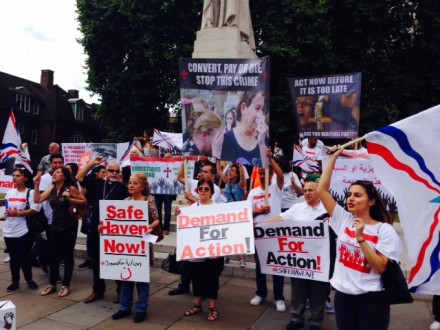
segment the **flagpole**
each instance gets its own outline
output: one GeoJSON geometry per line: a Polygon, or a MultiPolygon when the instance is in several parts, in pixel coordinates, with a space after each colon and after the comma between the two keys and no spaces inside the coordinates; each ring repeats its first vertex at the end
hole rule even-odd
{"type": "Polygon", "coordinates": [[[347,148],[347,147],[352,145],[355,144],[359,143],[364,140],[365,140],[365,136],[363,136],[348,142],[344,144],[339,146],[339,150],[347,148]]]}

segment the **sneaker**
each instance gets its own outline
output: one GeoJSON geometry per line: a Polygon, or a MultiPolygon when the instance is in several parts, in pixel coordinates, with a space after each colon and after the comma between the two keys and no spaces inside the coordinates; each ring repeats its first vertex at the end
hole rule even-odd
{"type": "Polygon", "coordinates": [[[9,263],[10,261],[10,257],[8,254],[7,257],[2,261],[5,263],[9,263]]]}
{"type": "Polygon", "coordinates": [[[230,261],[229,257],[225,257],[224,260],[224,264],[229,264],[230,262],[230,261]]]}
{"type": "Polygon", "coordinates": [[[334,314],[335,312],[334,305],[333,307],[332,303],[328,302],[326,302],[325,309],[327,314],[334,314]]]}
{"type": "Polygon", "coordinates": [[[246,261],[244,259],[240,259],[239,262],[240,267],[245,268],[246,266],[246,261]]]}
{"type": "Polygon", "coordinates": [[[286,306],[284,300],[279,300],[275,301],[275,303],[277,312],[285,312],[286,310],[286,306]]]}
{"type": "Polygon", "coordinates": [[[250,300],[250,304],[256,306],[257,306],[264,302],[266,299],[261,297],[257,295],[256,295],[250,300]]]}
{"type": "Polygon", "coordinates": [[[134,323],[139,323],[143,322],[146,318],[146,312],[136,312],[134,318],[134,323]]]}
{"type": "Polygon", "coordinates": [[[440,330],[440,322],[436,321],[435,321],[430,325],[429,329],[432,330],[440,330]]]}
{"type": "Polygon", "coordinates": [[[7,287],[6,291],[7,289],[7,292],[12,292],[18,290],[20,288],[19,283],[20,282],[13,282],[7,287]]]}
{"type": "Polygon", "coordinates": [[[35,291],[38,290],[38,286],[36,282],[32,280],[31,280],[27,282],[28,288],[35,291]]]}
{"type": "Polygon", "coordinates": [[[292,321],[286,326],[286,330],[296,330],[300,329],[304,327],[304,323],[299,323],[292,321]]]}
{"type": "Polygon", "coordinates": [[[88,269],[92,268],[92,261],[87,259],[88,260],[86,260],[78,266],[80,267],[78,268],[90,268],[88,269]]]}

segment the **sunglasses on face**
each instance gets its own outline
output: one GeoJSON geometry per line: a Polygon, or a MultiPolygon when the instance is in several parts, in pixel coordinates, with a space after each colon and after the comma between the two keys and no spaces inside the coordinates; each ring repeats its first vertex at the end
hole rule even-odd
{"type": "Polygon", "coordinates": [[[119,174],[120,172],[120,170],[111,169],[107,169],[108,172],[113,173],[119,174]]]}
{"type": "Polygon", "coordinates": [[[210,191],[210,187],[198,187],[198,191],[203,192],[209,192],[210,191]]]}

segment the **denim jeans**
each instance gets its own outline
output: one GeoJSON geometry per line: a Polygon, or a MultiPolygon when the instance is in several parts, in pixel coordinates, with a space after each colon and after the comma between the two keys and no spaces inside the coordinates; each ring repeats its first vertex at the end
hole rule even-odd
{"type": "Polygon", "coordinates": [[[149,289],[150,285],[149,283],[141,282],[124,281],[121,286],[120,299],[120,310],[125,311],[131,310],[133,302],[133,294],[135,285],[136,285],[138,296],[138,301],[136,305],[136,312],[146,312],[148,307],[149,293],[149,289]]]}
{"type": "Polygon", "coordinates": [[[20,269],[22,270],[26,281],[32,280],[31,257],[30,250],[31,252],[31,236],[29,232],[24,235],[20,237],[4,237],[5,242],[8,252],[10,256],[10,260],[9,264],[12,277],[12,282],[19,282],[20,278],[20,269]]]}
{"type": "Polygon", "coordinates": [[[154,196],[156,204],[157,210],[158,210],[160,223],[163,224],[163,229],[169,232],[170,228],[171,214],[172,202],[176,199],[176,195],[155,194],[154,196]],[[164,218],[162,221],[162,204],[164,207],[164,218]]]}
{"type": "MultiPolygon", "coordinates": [[[[261,271],[258,255],[256,250],[255,255],[256,269],[256,283],[257,289],[256,294],[262,298],[266,298],[268,293],[267,285],[266,280],[266,274],[262,274],[261,271]]],[[[284,300],[283,292],[284,286],[284,276],[273,275],[273,282],[274,300],[284,300]]]]}

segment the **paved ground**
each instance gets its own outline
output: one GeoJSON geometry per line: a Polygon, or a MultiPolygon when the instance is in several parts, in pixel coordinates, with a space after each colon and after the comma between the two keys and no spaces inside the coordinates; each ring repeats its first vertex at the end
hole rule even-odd
{"type": "MultiPolygon", "coordinates": [[[[167,294],[169,290],[177,286],[179,279],[178,275],[170,274],[159,268],[152,268],[150,296],[147,321],[136,325],[131,317],[117,321],[111,320],[111,315],[118,310],[118,306],[112,303],[115,293],[114,284],[110,280],[104,299],[91,304],[84,304],[82,300],[91,293],[91,270],[84,270],[75,268],[71,290],[71,294],[65,298],[59,298],[55,295],[44,297],[40,296],[38,291],[29,291],[22,280],[21,289],[13,293],[7,293],[6,288],[10,283],[10,274],[8,265],[0,263],[0,300],[11,300],[17,306],[17,324],[20,329],[102,329],[108,330],[125,328],[132,329],[260,329],[285,329],[286,324],[291,320],[288,312],[282,313],[275,312],[274,303],[267,303],[260,306],[249,306],[249,300],[254,294],[255,288],[253,279],[222,276],[218,304],[220,316],[216,322],[207,322],[206,317],[207,302],[204,303],[205,313],[190,317],[183,317],[183,311],[193,305],[191,295],[171,296],[167,294]]],[[[427,329],[432,321],[431,308],[431,296],[418,296],[414,304],[392,306],[392,313],[391,330],[414,329],[427,329]]],[[[39,269],[34,267],[34,278],[39,285],[41,290],[48,282],[48,276],[39,269]]],[[[334,315],[326,315],[323,329],[331,330],[336,329],[334,315]]],[[[285,296],[290,298],[290,285],[285,285],[285,296]]],[[[78,265],[83,260],[75,260],[78,265]]],[[[273,298],[270,291],[269,298],[273,298]]],[[[287,299],[288,309],[290,303],[287,299]]]]}

